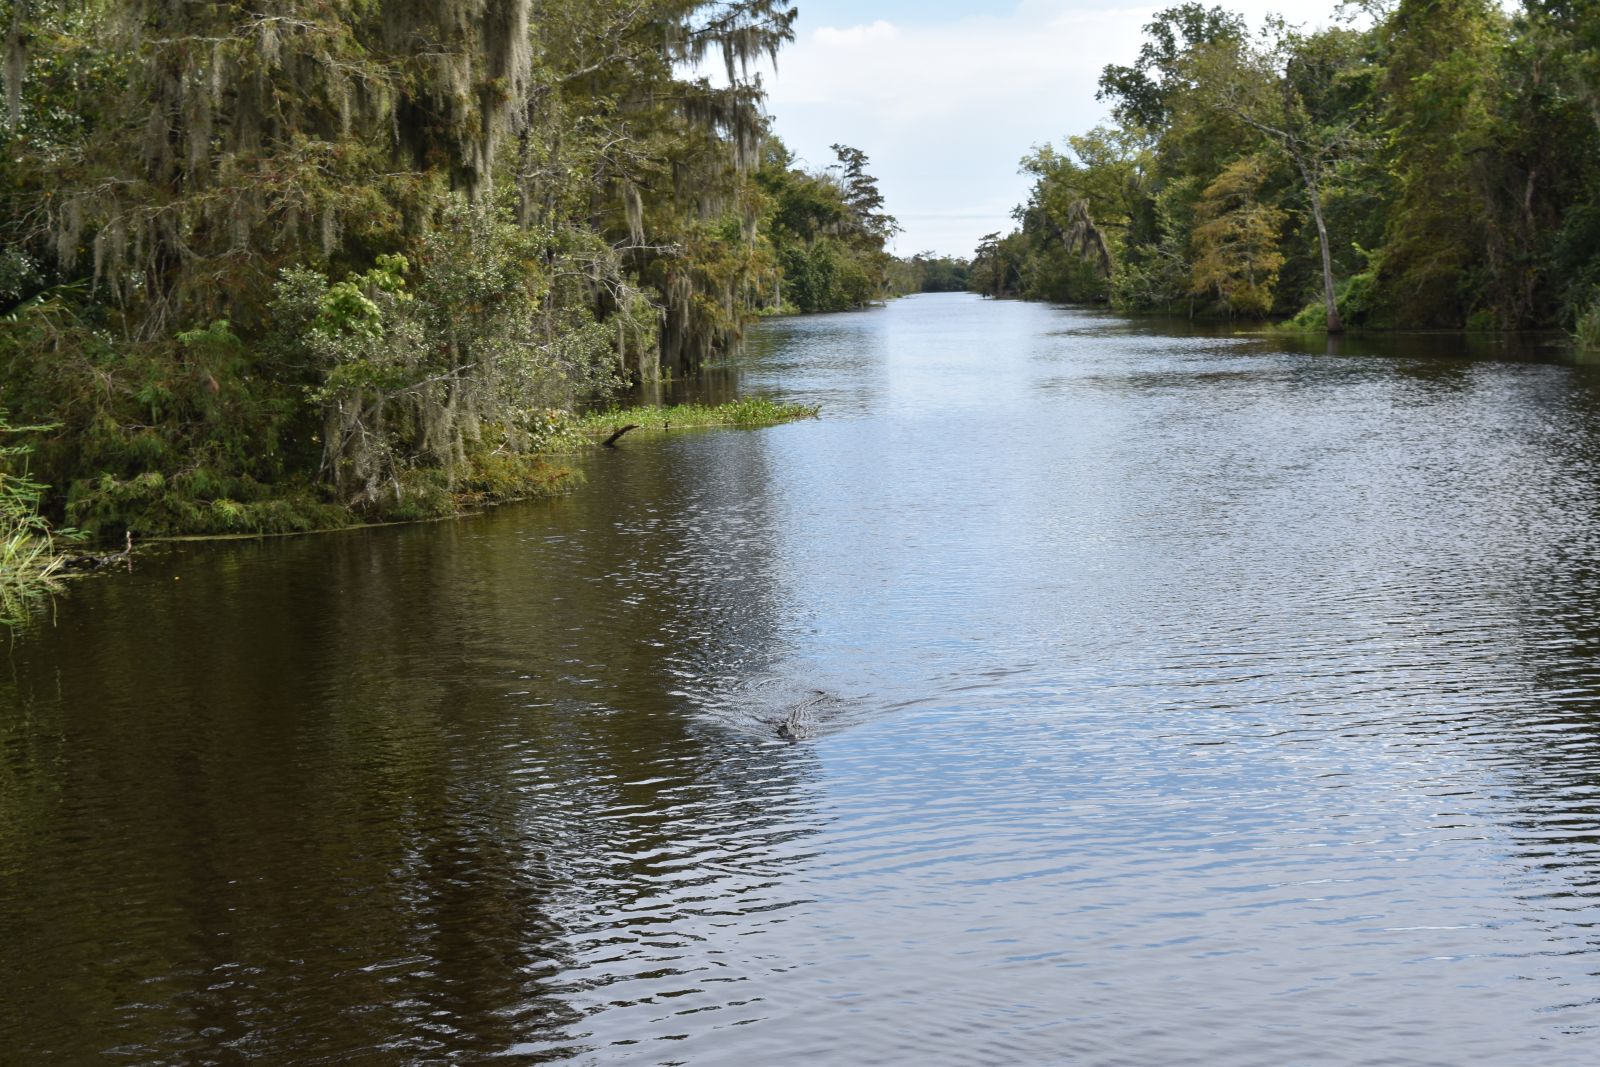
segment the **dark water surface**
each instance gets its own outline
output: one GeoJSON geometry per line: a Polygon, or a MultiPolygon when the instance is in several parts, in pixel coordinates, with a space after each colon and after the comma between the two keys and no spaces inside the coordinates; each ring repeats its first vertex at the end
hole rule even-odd
{"type": "Polygon", "coordinates": [[[582,492],[465,521],[297,540],[181,548],[77,589],[51,626],[16,641],[0,681],[0,1061],[7,1063],[426,1063],[1476,1065],[1600,1063],[1600,378],[1584,367],[1440,356],[1441,340],[1391,341],[1385,354],[1298,352],[1282,341],[1169,335],[1100,315],[943,295],[868,313],[771,324],[734,377],[742,387],[824,405],[820,422],[633,441],[594,460],[582,492]],[[785,743],[772,725],[803,703],[809,741],[785,743]]]}

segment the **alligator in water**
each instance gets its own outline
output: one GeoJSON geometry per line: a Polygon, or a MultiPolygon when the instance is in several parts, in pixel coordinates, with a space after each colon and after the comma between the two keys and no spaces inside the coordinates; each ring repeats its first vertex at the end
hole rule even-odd
{"type": "Polygon", "coordinates": [[[776,732],[779,737],[792,742],[798,742],[809,738],[814,724],[814,711],[831,697],[826,691],[816,690],[811,697],[790,707],[788,714],[782,719],[776,721],[776,732]]]}

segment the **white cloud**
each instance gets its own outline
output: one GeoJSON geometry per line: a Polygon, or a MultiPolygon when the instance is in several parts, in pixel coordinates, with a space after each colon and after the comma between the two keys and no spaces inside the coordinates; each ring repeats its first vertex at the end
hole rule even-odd
{"type": "Polygon", "coordinates": [[[818,47],[825,49],[855,49],[884,43],[898,37],[899,32],[894,25],[884,20],[879,20],[868,25],[861,25],[844,28],[825,26],[815,31],[814,38],[818,47]]]}
{"type": "MultiPolygon", "coordinates": [[[[1026,196],[1029,182],[1016,173],[1018,160],[1031,146],[1084,130],[1103,120],[1107,109],[1094,98],[1099,73],[1106,64],[1132,61],[1142,39],[1142,27],[1163,4],[1101,6],[1086,0],[1023,0],[1008,12],[974,4],[974,14],[934,21],[916,17],[872,18],[871,3],[861,3],[859,23],[799,27],[799,40],[781,54],[778,70],[766,78],[778,132],[800,156],[815,165],[831,162],[831,143],[850,143],[868,152],[892,210],[908,230],[898,244],[903,252],[926,248],[965,255],[983,233],[1010,227],[1009,209],[1026,196]]],[[[1263,14],[1292,5],[1271,0],[1244,0],[1228,4],[1259,25],[1263,14]]],[[[1301,19],[1326,17],[1336,0],[1297,0],[1293,16],[1301,19]]]]}
{"type": "Polygon", "coordinates": [[[828,103],[896,121],[976,115],[994,116],[997,111],[1038,111],[1041,96],[1084,88],[1092,105],[1093,85],[1107,56],[1136,49],[1142,17],[1126,18],[1121,11],[1066,11],[1044,18],[1022,13],[1004,18],[981,16],[940,24],[901,27],[882,21],[857,27],[819,27],[782,55],[779,70],[771,85],[774,110],[793,103],[828,103]]]}

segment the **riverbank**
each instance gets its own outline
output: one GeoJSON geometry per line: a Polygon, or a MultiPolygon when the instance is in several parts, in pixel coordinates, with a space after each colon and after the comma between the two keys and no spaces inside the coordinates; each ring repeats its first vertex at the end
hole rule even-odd
{"type": "Polygon", "coordinates": [[[58,543],[58,534],[40,514],[40,500],[44,487],[26,475],[33,452],[27,445],[12,443],[10,436],[45,429],[43,427],[12,427],[0,411],[0,626],[11,627],[21,624],[38,602],[60,588],[58,576],[66,561],[58,543]]]}
{"type": "MultiPolygon", "coordinates": [[[[783,404],[764,397],[752,397],[722,404],[614,407],[581,415],[552,411],[539,451],[525,454],[486,454],[474,458],[472,478],[459,487],[428,499],[428,507],[419,513],[373,519],[354,508],[322,505],[317,513],[332,521],[298,528],[164,533],[137,539],[140,544],[162,544],[304,536],[447,520],[471,515],[504,505],[557,496],[584,481],[580,472],[561,461],[616,444],[629,432],[647,436],[692,430],[723,428],[755,429],[818,416],[817,406],[783,404]]],[[[13,479],[0,482],[0,492],[25,483],[34,491],[31,508],[21,507],[0,533],[0,627],[23,626],[37,605],[64,588],[64,580],[102,571],[112,564],[132,566],[136,554],[134,532],[125,530],[122,549],[108,552],[109,543],[67,552],[36,512],[38,487],[13,479]]],[[[228,514],[228,501],[205,502],[209,512],[228,514]]]]}
{"type": "Polygon", "coordinates": [[[0,627],[13,628],[24,623],[38,604],[62,588],[61,575],[67,558],[59,553],[53,539],[47,530],[12,523],[8,521],[0,537],[0,627]]]}
{"type": "Polygon", "coordinates": [[[1412,355],[1434,358],[1493,358],[1563,362],[1592,362],[1600,351],[1600,338],[1592,345],[1582,337],[1559,329],[1506,330],[1454,328],[1391,328],[1366,325],[1348,327],[1340,333],[1329,333],[1324,326],[1305,326],[1296,318],[1248,320],[1207,313],[1188,314],[1150,310],[1122,310],[1105,303],[1054,302],[1011,295],[996,297],[976,293],[967,295],[994,302],[1032,304],[1105,316],[1160,334],[1258,339],[1302,352],[1324,351],[1329,354],[1412,355]]]}
{"type": "Polygon", "coordinates": [[[465,517],[496,507],[557,496],[583,483],[582,472],[553,463],[602,449],[613,436],[613,447],[627,432],[647,436],[672,432],[723,428],[756,429],[819,416],[818,406],[782,404],[761,396],[715,405],[686,404],[615,407],[586,414],[555,413],[541,451],[518,458],[545,467],[544,479],[505,480],[499,493],[490,489],[463,490],[452,495],[452,509],[407,519],[363,520],[353,511],[349,523],[307,530],[165,535],[146,539],[149,543],[185,543],[287,537],[409,525],[465,517]]]}

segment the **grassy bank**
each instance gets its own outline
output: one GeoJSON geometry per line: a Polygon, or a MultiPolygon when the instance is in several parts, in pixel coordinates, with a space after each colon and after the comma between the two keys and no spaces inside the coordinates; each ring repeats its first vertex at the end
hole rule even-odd
{"type": "Polygon", "coordinates": [[[1578,318],[1573,335],[1574,343],[1582,350],[1592,352],[1600,352],[1600,294],[1597,294],[1591,306],[1578,318]]]}
{"type": "MultiPolygon", "coordinates": [[[[0,626],[15,627],[25,622],[36,605],[60,587],[57,578],[64,559],[57,549],[48,527],[36,518],[19,521],[8,513],[0,522],[0,626]]],[[[0,483],[0,488],[8,492],[10,487],[0,483]]]]}
{"type": "Polygon", "coordinates": [[[9,435],[39,428],[12,428],[0,414],[0,625],[14,627],[23,623],[36,603],[58,588],[57,576],[65,560],[57,547],[57,535],[38,511],[43,487],[29,478],[27,473],[31,450],[8,442],[9,435]]]}
{"type": "Polygon", "coordinates": [[[640,432],[663,432],[686,429],[725,427],[756,428],[816,417],[820,409],[814,406],[779,403],[768,398],[755,397],[718,405],[689,404],[669,406],[621,407],[590,413],[575,420],[564,443],[594,444],[629,426],[640,432]]]}
{"type": "MultiPolygon", "coordinates": [[[[782,404],[760,397],[716,405],[638,406],[613,408],[581,415],[552,408],[537,419],[535,452],[473,448],[453,484],[439,468],[416,468],[403,473],[391,500],[382,509],[342,507],[319,496],[314,486],[293,480],[275,494],[263,486],[262,498],[247,507],[227,497],[190,499],[159,475],[143,475],[134,483],[174,497],[161,511],[162,523],[135,530],[141,540],[188,540],[291,535],[445,519],[485,507],[561,495],[582,482],[581,474],[562,461],[598,448],[624,425],[643,433],[700,428],[756,428],[817,416],[818,407],[782,404]]],[[[30,484],[32,497],[10,497],[16,530],[17,572],[25,549],[38,547],[22,535],[40,536],[50,529],[34,509],[43,487],[30,484]]],[[[22,485],[14,480],[0,487],[22,485]]]]}
{"type": "Polygon", "coordinates": [[[162,532],[164,540],[179,536],[241,536],[302,533],[444,519],[485,507],[557,496],[582,483],[581,474],[561,461],[597,448],[623,428],[645,432],[717,427],[756,428],[817,416],[818,407],[781,404],[765,398],[751,398],[718,405],[694,405],[617,407],[583,415],[552,409],[536,419],[537,450],[529,453],[476,448],[469,453],[461,476],[452,485],[439,469],[421,468],[406,472],[395,503],[379,511],[360,511],[322,503],[319,524],[302,528],[272,529],[209,528],[202,522],[188,528],[162,532]]]}

